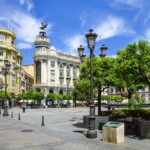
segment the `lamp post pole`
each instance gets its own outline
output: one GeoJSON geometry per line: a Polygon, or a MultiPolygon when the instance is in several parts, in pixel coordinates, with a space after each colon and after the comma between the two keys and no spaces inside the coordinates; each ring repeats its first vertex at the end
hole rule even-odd
{"type": "MultiPolygon", "coordinates": [[[[94,55],[95,43],[97,36],[97,34],[92,32],[94,31],[91,29],[88,31],[90,32],[85,35],[85,36],[87,39],[88,47],[90,50],[90,104],[89,108],[90,106],[89,119],[89,128],[87,132],[87,137],[90,138],[97,138],[97,133],[95,129],[95,107],[94,100],[93,95],[94,97],[93,90],[93,59],[94,55]]],[[[78,51],[81,61],[82,62],[83,62],[86,56],[84,53],[84,49],[81,44],[79,48],[78,47],[78,51]]],[[[104,57],[106,56],[106,52],[107,48],[105,45],[102,45],[101,49],[100,47],[101,52],[100,57],[104,57]]],[[[98,113],[100,111],[101,111],[100,105],[101,107],[101,102],[99,101],[98,113]]]]}
{"type": "Polygon", "coordinates": [[[4,68],[2,68],[3,73],[4,71],[5,83],[5,92],[4,105],[4,111],[3,116],[9,116],[8,111],[8,107],[7,94],[7,76],[9,72],[11,66],[9,61],[8,60],[4,60],[4,66],[5,64],[4,68]]]}

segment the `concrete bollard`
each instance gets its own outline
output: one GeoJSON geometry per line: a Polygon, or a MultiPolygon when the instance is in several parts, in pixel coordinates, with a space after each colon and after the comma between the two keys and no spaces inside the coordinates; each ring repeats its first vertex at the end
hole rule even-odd
{"type": "Polygon", "coordinates": [[[42,116],[42,121],[41,126],[45,126],[44,120],[44,116],[42,116]]]}
{"type": "Polygon", "coordinates": [[[20,113],[18,113],[18,120],[21,120],[20,113]]]}
{"type": "Polygon", "coordinates": [[[13,118],[13,112],[11,112],[11,118],[13,118]]]}

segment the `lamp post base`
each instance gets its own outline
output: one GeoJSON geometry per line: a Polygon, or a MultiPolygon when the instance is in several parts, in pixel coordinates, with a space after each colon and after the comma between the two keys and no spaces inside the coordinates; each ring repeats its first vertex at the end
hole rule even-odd
{"type": "Polygon", "coordinates": [[[3,116],[9,116],[8,111],[6,111],[4,110],[3,116]]]}
{"type": "Polygon", "coordinates": [[[94,130],[88,130],[87,133],[87,138],[88,138],[92,139],[97,138],[97,132],[94,130]]]}

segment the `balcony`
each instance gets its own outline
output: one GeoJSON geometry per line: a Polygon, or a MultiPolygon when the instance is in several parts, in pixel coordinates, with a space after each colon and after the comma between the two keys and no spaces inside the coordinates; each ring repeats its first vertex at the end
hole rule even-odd
{"type": "Polygon", "coordinates": [[[69,76],[68,74],[66,77],[67,80],[70,80],[71,78],[70,74],[69,76]]]}
{"type": "Polygon", "coordinates": [[[64,77],[64,75],[60,74],[59,77],[61,79],[65,78],[64,77]]]}

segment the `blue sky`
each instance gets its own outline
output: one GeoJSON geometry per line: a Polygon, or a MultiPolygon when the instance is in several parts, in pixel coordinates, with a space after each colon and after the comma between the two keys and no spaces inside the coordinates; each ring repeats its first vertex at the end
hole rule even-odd
{"type": "Polygon", "coordinates": [[[150,4],[150,0],[0,0],[0,25],[7,25],[3,22],[8,22],[11,29],[15,32],[17,37],[16,42],[16,46],[23,56],[23,65],[31,64],[33,63],[34,45],[35,36],[38,34],[40,23],[41,21],[47,23],[48,23],[47,34],[51,42],[51,46],[57,50],[75,55],[77,55],[77,48],[82,44],[85,48],[87,56],[89,55],[89,51],[86,45],[86,40],[84,36],[87,31],[92,27],[98,35],[95,51],[95,54],[98,56],[100,52],[99,49],[102,44],[106,44],[108,46],[108,50],[107,55],[113,57],[115,56],[117,51],[125,47],[129,43],[134,42],[138,40],[145,40],[150,41],[150,13],[149,8],[150,4]]]}

